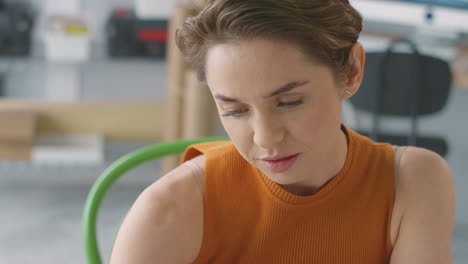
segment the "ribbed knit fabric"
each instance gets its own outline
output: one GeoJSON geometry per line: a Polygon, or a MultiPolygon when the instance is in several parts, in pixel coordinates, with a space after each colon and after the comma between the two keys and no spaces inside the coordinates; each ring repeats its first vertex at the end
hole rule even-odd
{"type": "Polygon", "coordinates": [[[344,166],[340,173],[317,193],[311,196],[298,196],[287,192],[244,159],[231,142],[216,142],[193,145],[186,150],[183,160],[188,160],[202,153],[206,156],[204,206],[204,225],[203,240],[200,252],[194,263],[254,263],[335,264],[348,263],[365,264],[388,263],[392,249],[389,231],[394,198],[394,181],[393,152],[390,144],[376,143],[342,126],[348,138],[348,155],[344,166]]]}

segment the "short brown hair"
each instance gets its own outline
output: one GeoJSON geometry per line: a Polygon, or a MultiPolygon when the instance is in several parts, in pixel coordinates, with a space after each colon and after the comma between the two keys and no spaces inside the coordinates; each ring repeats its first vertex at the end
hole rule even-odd
{"type": "Polygon", "coordinates": [[[348,0],[207,0],[205,5],[198,11],[198,15],[186,19],[185,23],[176,30],[176,43],[191,67],[195,70],[200,81],[206,82],[205,60],[208,49],[215,45],[238,40],[265,39],[280,40],[300,45],[308,56],[312,59],[317,59],[330,67],[335,74],[339,76],[347,71],[350,63],[348,59],[351,48],[357,40],[362,29],[362,16],[350,5],[348,0]]]}

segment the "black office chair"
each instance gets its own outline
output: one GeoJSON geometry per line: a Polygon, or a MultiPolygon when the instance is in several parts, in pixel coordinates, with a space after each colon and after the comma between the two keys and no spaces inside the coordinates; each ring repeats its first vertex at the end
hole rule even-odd
{"type": "Polygon", "coordinates": [[[447,103],[452,84],[452,77],[450,68],[448,63],[440,59],[420,54],[415,44],[407,40],[400,40],[391,43],[387,50],[380,52],[372,52],[366,53],[366,62],[363,82],[360,89],[350,100],[351,104],[357,109],[372,113],[372,127],[370,131],[362,131],[357,127],[357,132],[379,142],[386,142],[397,145],[405,145],[423,147],[438,153],[444,157],[448,151],[448,145],[444,138],[420,135],[417,126],[419,117],[435,113],[443,109],[447,103]],[[405,135],[384,132],[379,130],[379,124],[381,116],[409,117],[411,121],[411,131],[405,135]],[[406,43],[411,49],[411,53],[398,53],[393,50],[398,43],[406,43]]]}

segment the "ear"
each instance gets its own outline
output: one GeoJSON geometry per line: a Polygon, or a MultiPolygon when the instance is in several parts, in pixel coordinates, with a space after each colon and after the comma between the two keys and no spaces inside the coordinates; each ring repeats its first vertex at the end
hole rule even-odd
{"type": "Polygon", "coordinates": [[[364,73],[365,57],[365,52],[363,46],[358,42],[356,42],[351,49],[349,56],[349,60],[350,66],[349,70],[346,75],[344,88],[351,93],[349,93],[344,90],[342,92],[342,97],[347,99],[351,97],[358,91],[362,81],[364,73]]]}

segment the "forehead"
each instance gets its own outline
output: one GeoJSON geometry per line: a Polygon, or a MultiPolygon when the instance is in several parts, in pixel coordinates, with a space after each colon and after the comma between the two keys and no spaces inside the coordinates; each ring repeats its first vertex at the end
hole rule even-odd
{"type": "Polygon", "coordinates": [[[263,94],[288,82],[308,79],[312,81],[325,78],[329,71],[327,67],[321,63],[310,60],[299,46],[280,41],[264,40],[263,39],[253,40],[241,41],[215,45],[208,50],[206,60],[206,74],[207,82],[212,92],[234,95],[241,93],[248,93],[254,96],[258,94],[263,94]]]}
{"type": "Polygon", "coordinates": [[[284,70],[283,66],[287,65],[296,69],[305,67],[311,65],[311,61],[307,59],[306,55],[299,46],[281,41],[277,41],[260,39],[248,40],[234,41],[222,44],[218,44],[210,48],[207,53],[207,60],[206,65],[207,69],[207,73],[217,70],[228,70],[242,72],[250,72],[261,73],[267,71],[280,71],[284,70]]]}

